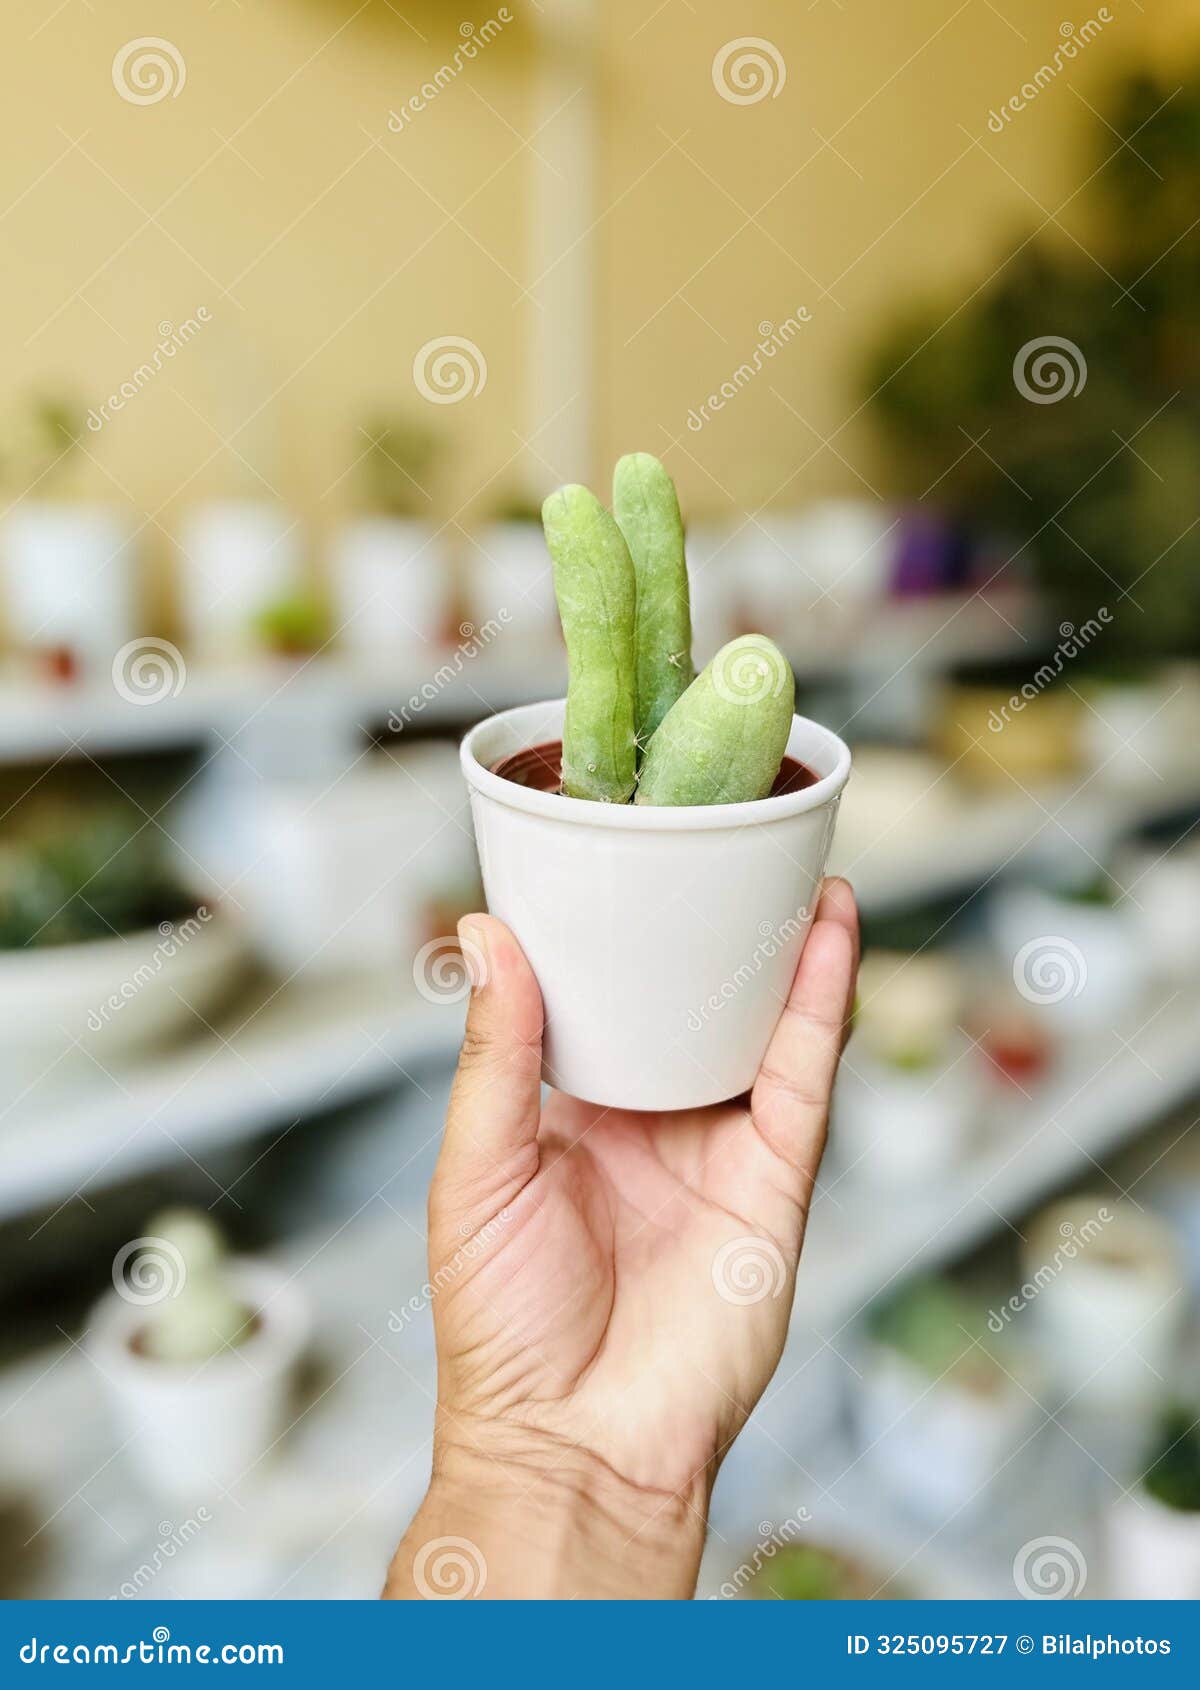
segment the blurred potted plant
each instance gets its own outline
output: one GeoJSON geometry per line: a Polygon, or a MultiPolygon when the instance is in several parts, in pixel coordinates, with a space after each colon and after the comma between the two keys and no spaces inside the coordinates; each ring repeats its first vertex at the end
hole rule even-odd
{"type": "Polygon", "coordinates": [[[1034,1333],[1051,1382],[1084,1413],[1094,1410],[1112,1419],[1117,1409],[1133,1429],[1161,1400],[1173,1371],[1186,1314],[1185,1271],[1175,1236],[1167,1223],[1117,1197],[1080,1195],[1049,1206],[1030,1221],[1022,1254],[1025,1284],[1038,1287],[1030,1302],[1034,1333]]]}
{"type": "Polygon", "coordinates": [[[372,417],[361,430],[367,445],[360,458],[361,483],[366,513],[345,522],[335,540],[332,558],[332,585],[338,640],[353,650],[377,653],[419,649],[442,641],[447,631],[451,597],[444,543],[429,519],[433,506],[432,483],[440,449],[437,437],[422,422],[398,415],[372,417]]]}
{"type": "Polygon", "coordinates": [[[292,1371],[309,1338],[309,1316],[300,1290],[280,1269],[250,1258],[227,1258],[224,1242],[210,1219],[199,1211],[174,1208],[151,1218],[145,1235],[119,1250],[113,1266],[114,1289],[93,1310],[87,1341],[122,1433],[149,1489],[181,1502],[222,1494],[252,1472],[282,1432],[292,1371]]]}
{"type": "Polygon", "coordinates": [[[989,905],[988,918],[993,944],[1012,973],[1018,992],[1052,1024],[1069,1034],[1108,1033],[1134,1009],[1146,983],[1148,968],[1132,909],[1107,873],[1082,873],[1093,866],[1090,859],[1075,868],[1074,878],[1001,887],[989,905]]]}
{"type": "Polygon", "coordinates": [[[212,662],[229,662],[254,652],[261,643],[260,619],[274,606],[303,593],[302,538],[299,524],[280,503],[250,495],[202,503],[186,513],[178,528],[177,541],[181,619],[190,647],[212,662]]]}
{"type": "Polygon", "coordinates": [[[744,1589],[746,1599],[799,1601],[808,1600],[860,1600],[872,1598],[886,1580],[846,1551],[813,1544],[790,1543],[776,1550],[757,1570],[744,1589]]]}
{"type": "Polygon", "coordinates": [[[1029,1361],[1008,1336],[1003,1357],[988,1326],[987,1311],[947,1280],[926,1279],[914,1282],[869,1315],[859,1366],[861,1377],[852,1394],[853,1416],[864,1452],[891,1492],[913,1510],[932,1518],[985,1502],[991,1481],[1016,1451],[1026,1435],[1038,1405],[1023,1381],[1029,1375],[1029,1361]]]}
{"type": "Polygon", "coordinates": [[[0,525],[0,578],[10,638],[18,648],[33,655],[48,676],[61,680],[107,678],[116,652],[134,636],[136,613],[135,563],[131,522],[121,510],[74,496],[84,430],[82,412],[66,397],[48,395],[35,398],[14,424],[0,447],[0,475],[11,503],[0,525]]]}
{"type": "Polygon", "coordinates": [[[1169,1599],[1200,1600],[1200,1433],[1197,1415],[1191,1408],[1174,1407],[1160,1421],[1156,1451],[1138,1487],[1112,1504],[1106,1522],[1110,1594],[1120,1599],[1141,1600],[1169,1599]]]}
{"type": "Polygon", "coordinates": [[[466,589],[469,614],[476,626],[498,619],[502,610],[508,612],[503,624],[512,634],[545,644],[558,644],[558,627],[552,568],[542,531],[540,502],[515,493],[499,506],[491,521],[470,541],[466,562],[466,589]]]}
{"type": "Polygon", "coordinates": [[[854,1178],[875,1182],[910,1184],[926,1180],[954,1165],[961,1157],[979,1121],[983,1098],[979,1065],[961,1028],[962,978],[953,957],[928,950],[914,956],[891,952],[868,953],[860,972],[853,1038],[834,1098],[831,1142],[839,1164],[854,1171],[854,1178]]]}
{"type": "Polygon", "coordinates": [[[242,967],[246,951],[239,926],[221,910],[200,904],[181,886],[161,852],[159,833],[144,826],[138,814],[119,805],[88,809],[44,807],[20,823],[0,849],[0,1046],[9,1083],[19,1069],[43,1071],[49,1062],[77,1050],[109,1059],[166,1038],[197,1016],[210,1013],[242,967]]]}
{"type": "Polygon", "coordinates": [[[332,637],[330,618],[326,607],[320,597],[312,592],[298,592],[269,602],[257,614],[254,625],[262,644],[268,651],[287,658],[306,657],[320,652],[332,637]]]}

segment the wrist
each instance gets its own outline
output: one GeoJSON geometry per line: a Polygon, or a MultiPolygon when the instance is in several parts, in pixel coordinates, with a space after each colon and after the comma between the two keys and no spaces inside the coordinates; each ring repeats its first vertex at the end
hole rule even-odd
{"type": "Polygon", "coordinates": [[[531,1598],[550,1599],[688,1599],[693,1594],[704,1542],[709,1478],[702,1474],[686,1495],[654,1491],[630,1483],[589,1452],[523,1437],[498,1447],[439,1439],[430,1487],[393,1560],[384,1594],[392,1598],[467,1595],[496,1599],[531,1598]]]}

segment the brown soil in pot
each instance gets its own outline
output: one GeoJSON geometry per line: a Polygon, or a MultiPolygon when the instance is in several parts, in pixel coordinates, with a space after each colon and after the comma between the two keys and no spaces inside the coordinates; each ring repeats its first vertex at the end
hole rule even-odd
{"type": "MultiPolygon", "coordinates": [[[[562,743],[558,739],[510,754],[493,765],[491,772],[500,777],[537,791],[557,793],[561,790],[562,743]]],[[[800,792],[816,784],[819,778],[810,768],[791,756],[785,756],[769,797],[773,797],[800,792]]]]}

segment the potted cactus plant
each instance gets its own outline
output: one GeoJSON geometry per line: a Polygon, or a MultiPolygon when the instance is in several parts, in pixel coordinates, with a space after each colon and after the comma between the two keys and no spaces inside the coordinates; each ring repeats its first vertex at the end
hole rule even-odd
{"type": "Polygon", "coordinates": [[[544,644],[555,628],[555,601],[552,574],[543,539],[539,505],[515,493],[499,507],[489,522],[471,537],[465,559],[465,599],[472,622],[479,627],[507,612],[503,619],[508,634],[544,644]]]}
{"type": "Polygon", "coordinates": [[[546,1010],[545,1077],[553,1084],[593,1103],[649,1110],[703,1106],[738,1094],[751,1084],[782,1007],[814,910],[850,754],[835,734],[793,713],[794,677],[779,647],[761,634],[737,637],[694,673],[682,519],[674,486],[662,465],[648,454],[631,454],[615,466],[612,513],[584,486],[565,486],[545,500],[543,522],[569,661],[567,699],[509,710],[478,725],[461,747],[489,908],[518,934],[539,980],[546,1010]]]}
{"type": "Polygon", "coordinates": [[[431,520],[433,476],[441,450],[436,436],[420,422],[399,415],[374,417],[360,430],[367,446],[357,445],[365,511],[346,523],[335,538],[331,563],[332,587],[339,641],[351,650],[371,655],[421,650],[442,641],[447,629],[450,597],[443,543],[431,520]]]}
{"type": "Polygon", "coordinates": [[[1031,1374],[1031,1360],[1006,1330],[998,1340],[989,1327],[986,1309],[948,1280],[921,1278],[873,1310],[866,1323],[853,1398],[853,1417],[862,1449],[887,1489],[910,1510],[932,1519],[989,1503],[992,1480],[1020,1447],[1037,1417],[1037,1401],[1025,1382],[1031,1374]]]}
{"type": "Polygon", "coordinates": [[[146,1235],[124,1246],[113,1261],[113,1289],[93,1311],[87,1339],[120,1433],[150,1490],[183,1501],[222,1494],[256,1468],[282,1432],[291,1372],[308,1338],[309,1320],[305,1301],[288,1276],[263,1262],[227,1256],[222,1236],[207,1214],[178,1207],[151,1218],[146,1235]]]}
{"type": "Polygon", "coordinates": [[[82,805],[46,802],[9,821],[10,836],[0,847],[0,1071],[5,1089],[17,1090],[52,1067],[90,1058],[107,1065],[212,1015],[246,963],[248,945],[240,923],[221,906],[202,904],[180,883],[156,833],[145,826],[140,810],[121,804],[82,805]]]}
{"type": "Polygon", "coordinates": [[[1200,1600],[1200,1425],[1195,1408],[1175,1405],[1162,1416],[1155,1450],[1139,1487],[1120,1496],[1112,1505],[1106,1523],[1110,1595],[1122,1599],[1165,1599],[1200,1600]]]}

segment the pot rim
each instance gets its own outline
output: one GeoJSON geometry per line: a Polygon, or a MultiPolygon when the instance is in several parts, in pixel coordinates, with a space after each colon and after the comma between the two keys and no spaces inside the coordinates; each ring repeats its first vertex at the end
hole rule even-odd
{"type": "Polygon", "coordinates": [[[599,803],[535,790],[494,774],[480,756],[483,741],[507,723],[518,739],[508,750],[528,748],[561,731],[566,701],[562,698],[520,706],[494,714],[470,729],[460,744],[460,762],[470,789],[508,807],[548,820],[636,832],[691,832],[761,825],[824,808],[838,797],[850,774],[851,754],[844,742],[832,731],[805,716],[793,715],[787,752],[810,764],[814,755],[827,769],[814,784],[798,792],[738,803],[697,806],[661,806],[599,803]]]}

